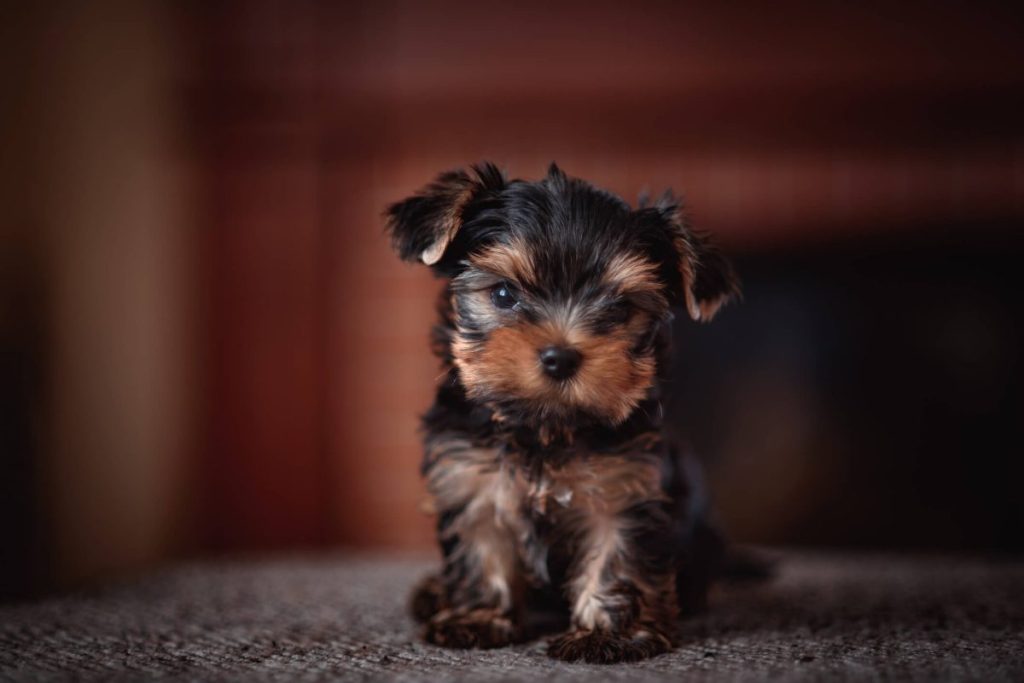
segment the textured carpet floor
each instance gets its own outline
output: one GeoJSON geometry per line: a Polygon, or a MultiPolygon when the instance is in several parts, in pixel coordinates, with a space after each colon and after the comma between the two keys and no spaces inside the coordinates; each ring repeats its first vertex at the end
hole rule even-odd
{"type": "Polygon", "coordinates": [[[0,679],[135,680],[160,677],[197,680],[359,680],[370,679],[447,681],[744,680],[918,679],[922,680],[1024,681],[1024,563],[871,556],[783,553],[778,576],[771,583],[717,590],[709,615],[685,621],[685,643],[673,653],[638,664],[604,667],[556,663],[545,657],[543,642],[494,651],[450,651],[422,644],[404,610],[409,586],[429,565],[420,559],[341,557],[183,566],[109,589],[0,608],[0,679]]]}

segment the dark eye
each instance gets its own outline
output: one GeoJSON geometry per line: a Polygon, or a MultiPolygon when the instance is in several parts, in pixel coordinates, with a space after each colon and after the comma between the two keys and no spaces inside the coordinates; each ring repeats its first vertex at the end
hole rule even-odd
{"type": "Polygon", "coordinates": [[[496,308],[504,310],[512,310],[518,303],[518,299],[514,290],[506,283],[501,283],[493,288],[491,292],[491,299],[496,308]]]}

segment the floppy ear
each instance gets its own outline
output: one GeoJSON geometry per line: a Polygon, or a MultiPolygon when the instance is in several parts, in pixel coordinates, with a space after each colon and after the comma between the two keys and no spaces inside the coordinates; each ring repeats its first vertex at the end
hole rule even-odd
{"type": "Polygon", "coordinates": [[[505,186],[506,180],[502,172],[493,164],[484,163],[472,167],[469,173],[461,169],[443,173],[432,183],[413,196],[389,206],[386,211],[387,227],[394,248],[402,259],[412,261],[417,260],[432,267],[439,263],[461,227],[466,209],[475,200],[487,194],[498,191],[505,186]]]}
{"type": "Polygon", "coordinates": [[[676,258],[678,275],[681,280],[682,299],[692,320],[704,322],[710,321],[722,305],[741,296],[740,281],[728,259],[720,252],[707,235],[693,230],[687,225],[679,201],[670,194],[666,194],[656,205],[664,220],[668,222],[676,258]]]}

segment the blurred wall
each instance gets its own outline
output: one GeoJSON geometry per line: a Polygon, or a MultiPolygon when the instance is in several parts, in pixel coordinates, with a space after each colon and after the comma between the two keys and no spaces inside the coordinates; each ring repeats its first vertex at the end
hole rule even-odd
{"type": "Polygon", "coordinates": [[[517,176],[536,177],[550,161],[629,198],[670,186],[686,194],[695,224],[714,233],[747,275],[747,299],[706,329],[681,323],[673,425],[697,446],[710,469],[723,519],[734,536],[747,541],[1019,550],[1023,516],[1010,484],[1021,472],[1003,446],[1019,435],[1020,327],[1008,292],[1024,232],[1023,25],[1013,12],[995,3],[803,4],[640,3],[337,2],[69,3],[11,13],[3,74],[17,106],[6,110],[4,265],[16,285],[5,300],[4,342],[10,367],[6,516],[26,549],[10,567],[50,567],[62,577],[92,576],[187,552],[261,551],[345,545],[429,548],[431,521],[419,512],[417,415],[429,404],[437,369],[426,342],[439,282],[390,254],[380,212],[445,169],[488,158],[517,176]],[[958,302],[956,324],[943,326],[948,301],[958,302]]]}
{"type": "MultiPolygon", "coordinates": [[[[429,545],[428,521],[416,512],[418,444],[414,416],[427,407],[436,370],[425,344],[437,286],[423,270],[397,263],[380,233],[383,206],[416,190],[439,171],[486,157],[517,175],[537,176],[550,160],[628,197],[669,186],[685,191],[695,221],[768,279],[751,284],[772,288],[796,255],[823,248],[821,268],[847,273],[841,285],[865,292],[848,307],[806,309],[796,295],[819,285],[812,276],[788,292],[797,315],[849,317],[873,325],[886,306],[915,305],[894,291],[868,303],[864,286],[879,274],[851,265],[866,249],[912,253],[942,233],[948,247],[937,259],[955,268],[960,242],[990,236],[991,250],[1015,249],[1022,208],[1019,22],[994,5],[979,11],[956,5],[854,6],[816,3],[794,8],[653,3],[631,11],[606,3],[383,3],[346,5],[267,3],[223,6],[195,19],[202,26],[204,63],[193,85],[211,171],[214,362],[211,462],[217,463],[215,544],[272,547],[286,542],[429,545]]],[[[729,394],[680,380],[691,407],[712,391],[733,407],[713,413],[723,426],[711,437],[689,421],[724,493],[719,504],[736,537],[748,540],[897,544],[927,538],[932,546],[953,542],[912,526],[890,535],[887,521],[873,514],[809,534],[806,523],[841,500],[843,462],[917,457],[919,442],[906,457],[883,440],[843,441],[850,433],[818,429],[844,409],[798,367],[769,357],[729,394]],[[758,402],[775,409],[774,417],[759,417],[758,402]]],[[[770,318],[755,287],[743,307],[727,311],[752,347],[787,322],[770,318]]],[[[788,328],[790,355],[827,343],[804,327],[788,328]]],[[[868,492],[934,483],[873,476],[862,482],[868,492]]],[[[863,398],[885,391],[885,376],[857,388],[863,398]]],[[[930,425],[909,419],[899,440],[906,441],[930,425]]],[[[920,289],[931,292],[944,278],[939,270],[920,289]]],[[[992,511],[982,506],[976,523],[991,523],[992,511]]],[[[706,355],[727,371],[730,358],[706,355]]]]}
{"type": "Polygon", "coordinates": [[[6,467],[4,525],[28,529],[28,537],[8,549],[7,568],[26,573],[10,580],[24,585],[69,581],[151,565],[181,547],[191,513],[190,493],[186,486],[192,441],[193,340],[191,331],[193,220],[182,145],[182,102],[171,81],[178,53],[164,8],[155,3],[64,3],[4,10],[5,67],[13,83],[5,88],[4,269],[14,285],[5,313],[5,333],[17,339],[9,368],[22,382],[4,458],[19,465],[6,467]]]}

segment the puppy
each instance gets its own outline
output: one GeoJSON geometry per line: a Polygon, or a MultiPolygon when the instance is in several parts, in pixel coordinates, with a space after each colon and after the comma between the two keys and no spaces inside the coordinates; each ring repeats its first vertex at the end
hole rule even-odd
{"type": "Polygon", "coordinates": [[[432,345],[446,371],[434,404],[424,416],[425,452],[422,469],[435,513],[444,566],[420,584],[413,597],[413,615],[423,623],[427,642],[458,648],[503,646],[525,638],[524,609],[532,595],[549,587],[568,602],[572,626],[549,642],[548,655],[559,659],[606,663],[643,659],[668,651],[675,641],[678,611],[700,608],[718,543],[694,471],[662,431],[662,389],[670,348],[670,322],[675,308],[705,322],[740,291],[732,267],[705,237],[688,228],[672,195],[634,209],[617,196],[564,174],[555,164],[540,181],[511,180],[488,163],[443,174],[416,195],[390,206],[385,214],[393,246],[403,259],[421,262],[446,279],[432,345]]]}

